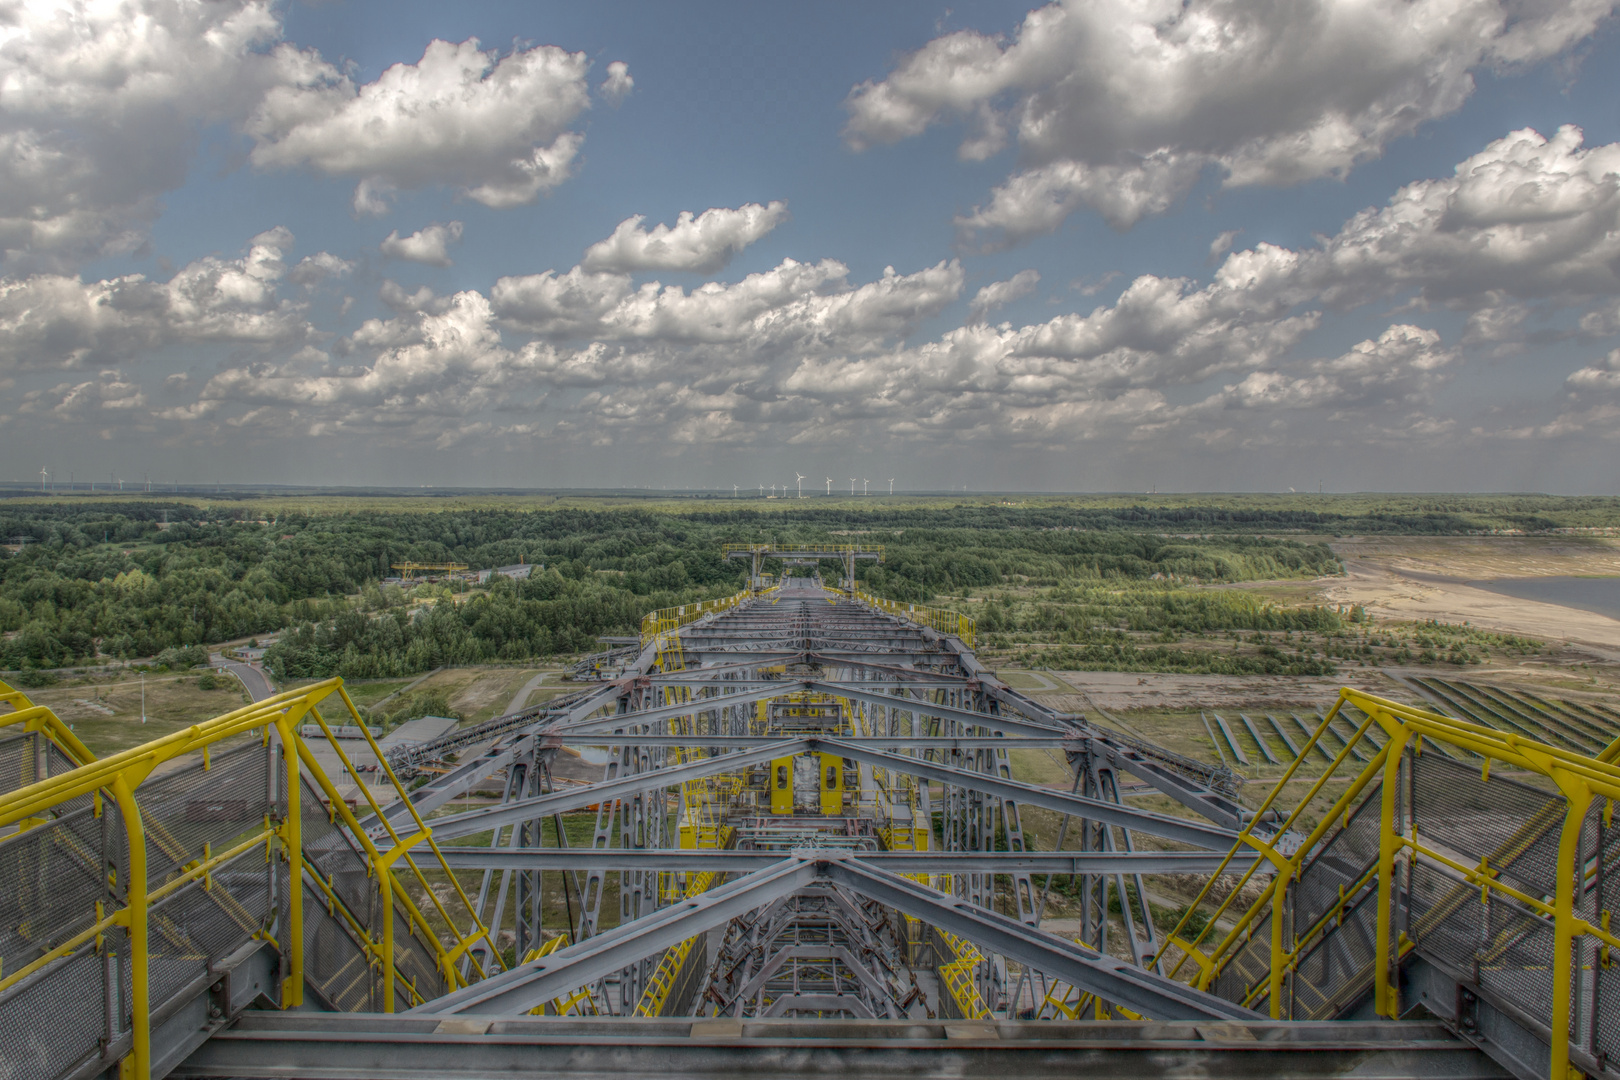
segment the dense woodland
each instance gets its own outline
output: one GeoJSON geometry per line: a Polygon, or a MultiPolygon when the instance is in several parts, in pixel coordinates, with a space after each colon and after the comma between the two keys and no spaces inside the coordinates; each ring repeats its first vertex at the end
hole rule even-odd
{"type": "MultiPolygon", "coordinates": [[[[1180,671],[1187,665],[1119,634],[1193,635],[1224,631],[1337,631],[1342,616],[1325,608],[1283,609],[1243,594],[1200,585],[1335,574],[1338,562],[1314,532],[1476,532],[1487,517],[1466,505],[1326,513],[1294,507],[1138,507],[939,505],[921,507],[736,509],[713,500],[681,508],[441,510],[426,500],[421,508],[309,513],[240,505],[76,500],[1,504],[0,670],[53,668],[102,660],[154,658],[165,651],[280,632],[267,662],[279,677],[384,677],[449,665],[516,660],[593,650],[597,635],[632,633],[645,610],[734,593],[744,582],[744,566],[720,557],[726,540],[883,543],[885,563],[860,565],[866,589],[897,600],[969,602],[989,642],[1038,636],[1092,666],[1119,661],[1180,671]],[[492,567],[524,561],[541,565],[529,579],[456,594],[442,586],[383,586],[392,565],[406,559],[492,567]]],[[[1487,518],[1549,528],[1615,516],[1611,500],[1568,500],[1564,517],[1537,508],[1487,518]]]]}

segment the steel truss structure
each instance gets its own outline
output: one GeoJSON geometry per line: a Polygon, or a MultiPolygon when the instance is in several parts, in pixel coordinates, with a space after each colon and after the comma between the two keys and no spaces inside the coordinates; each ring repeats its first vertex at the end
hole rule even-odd
{"type": "Polygon", "coordinates": [[[725,553],[750,559],[755,587],[733,597],[649,613],[638,640],[577,666],[583,688],[539,706],[383,756],[391,799],[375,799],[319,709],[337,702],[369,740],[337,680],[273,698],[183,734],[97,762],[50,713],[0,684],[0,862],[0,907],[0,1077],[76,1077],[502,1075],[821,1072],[859,1060],[901,1075],[955,1075],[972,1068],[1077,1071],[1564,1077],[1563,1062],[1606,1072],[1608,946],[1606,817],[1592,800],[1620,794],[1620,770],[1607,761],[1489,740],[1435,714],[1348,695],[1367,720],[1346,736],[1347,703],[1330,711],[1270,798],[1245,807],[1233,775],[1020,695],[980,663],[965,616],[868,597],[854,589],[855,562],[881,549],[750,546],[725,553]],[[1424,739],[1447,739],[1490,760],[1538,767],[1562,789],[1573,774],[1587,787],[1558,805],[1473,792],[1497,843],[1473,856],[1456,832],[1417,841],[1417,755],[1424,739]],[[1437,944],[1468,896],[1507,919],[1496,932],[1550,943],[1531,957],[1498,941],[1466,962],[1437,944]],[[1153,875],[1194,875],[1208,885],[1175,926],[1150,900],[1153,875]],[[765,559],[842,562],[844,590],[792,576],[763,589],[765,559]],[[331,741],[360,800],[322,771],[297,727],[308,719],[331,741]],[[1330,758],[1330,772],[1290,811],[1280,796],[1312,751],[1330,758]],[[1495,872],[1551,842],[1558,856],[1532,889],[1495,872]],[[1015,753],[1061,761],[1068,782],[1036,785],[1014,776],[1015,753]],[[1494,992],[1506,971],[1552,995],[1545,1015],[1494,992]],[[1301,817],[1350,760],[1364,765],[1321,819],[1301,817]],[[1078,917],[1056,933],[1046,917],[1055,883],[1078,900],[1078,917]],[[1126,799],[1125,774],[1175,812],[1147,810],[1126,799]],[[1461,893],[1412,875],[1432,863],[1457,876],[1461,893]],[[1577,842],[1553,836],[1577,812],[1596,838],[1577,842]],[[1052,850],[1035,850],[1025,819],[1038,812],[1052,850]],[[601,765],[600,780],[576,781],[580,752],[601,765]],[[1584,1040],[1560,1056],[1564,1026],[1584,1040]]]}

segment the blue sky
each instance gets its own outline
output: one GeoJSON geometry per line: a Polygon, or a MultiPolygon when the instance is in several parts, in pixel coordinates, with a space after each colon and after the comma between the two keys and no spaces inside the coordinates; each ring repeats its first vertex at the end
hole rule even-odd
{"type": "Polygon", "coordinates": [[[1176,3],[822,5],[129,3],[26,4],[0,37],[0,474],[215,482],[744,488],[855,474],[905,489],[1190,490],[1613,490],[1620,387],[1620,122],[1613,6],[1605,2],[1176,3]]]}

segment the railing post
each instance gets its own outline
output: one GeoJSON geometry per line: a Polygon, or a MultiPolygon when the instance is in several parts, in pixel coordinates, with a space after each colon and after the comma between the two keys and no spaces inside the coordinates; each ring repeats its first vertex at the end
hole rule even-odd
{"type": "Polygon", "coordinates": [[[389,866],[380,854],[373,859],[377,877],[377,886],[382,898],[382,910],[383,988],[383,1012],[392,1014],[395,1009],[395,985],[393,905],[392,900],[393,877],[389,866]]]}
{"type": "Polygon", "coordinates": [[[1401,823],[1395,820],[1395,802],[1399,786],[1399,771],[1408,734],[1403,724],[1398,733],[1389,736],[1380,793],[1379,865],[1377,879],[1377,916],[1374,974],[1374,1003],[1376,1014],[1398,1019],[1398,989],[1390,982],[1394,944],[1391,939],[1395,858],[1402,848],[1401,823]]]}
{"type": "Polygon", "coordinates": [[[298,737],[289,721],[284,717],[274,723],[281,740],[286,778],[286,813],[283,825],[283,842],[288,862],[288,924],[285,934],[284,954],[288,963],[288,972],[281,989],[281,1008],[292,1008],[302,1004],[305,972],[303,910],[303,869],[301,827],[301,784],[300,761],[294,740],[298,737]]]}
{"type": "Polygon", "coordinates": [[[1283,983],[1289,957],[1285,955],[1284,928],[1288,887],[1292,876],[1292,866],[1290,862],[1279,868],[1272,899],[1270,976],[1269,980],[1270,1014],[1273,1020],[1292,1019],[1283,1015],[1282,1008],[1283,983]]]}
{"type": "Polygon", "coordinates": [[[112,784],[112,791],[122,814],[127,840],[128,868],[126,924],[131,980],[130,1000],[132,1047],[126,1080],[151,1080],[151,1062],[147,894],[148,890],[146,854],[141,816],[126,775],[119,775],[112,784]]]}
{"type": "Polygon", "coordinates": [[[1559,842],[1556,867],[1550,1027],[1551,1038],[1549,1078],[1563,1080],[1569,1075],[1569,1050],[1573,968],[1573,944],[1576,920],[1574,910],[1576,864],[1584,820],[1593,798],[1591,791],[1584,783],[1557,777],[1566,799],[1565,819],[1559,842]]]}

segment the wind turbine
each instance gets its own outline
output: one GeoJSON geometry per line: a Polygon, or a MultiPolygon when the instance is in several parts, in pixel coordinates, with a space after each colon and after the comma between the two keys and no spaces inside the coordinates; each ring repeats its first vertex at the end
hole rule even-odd
{"type": "Polygon", "coordinates": [[[832,482],[832,478],[826,478],[827,494],[830,498],[830,486],[832,482]]]}
{"type": "Polygon", "coordinates": [[[894,492],[893,487],[894,482],[894,478],[889,478],[888,482],[890,487],[889,493],[891,497],[894,492]]]}
{"type": "Polygon", "coordinates": [[[46,490],[48,471],[43,465],[40,471],[41,479],[41,490],[43,494],[46,490]]]}
{"type": "Polygon", "coordinates": [[[862,481],[862,492],[863,496],[869,494],[868,489],[869,481],[863,478],[862,481]]]}
{"type": "Polygon", "coordinates": [[[795,475],[797,480],[797,496],[799,499],[803,499],[802,490],[802,482],[806,477],[800,474],[795,471],[795,475]]]}
{"type": "Polygon", "coordinates": [[[762,483],[759,487],[759,496],[763,499],[763,486],[762,483]]]}
{"type": "Polygon", "coordinates": [[[733,487],[734,495],[734,499],[737,497],[738,485],[734,484],[733,487]]]}
{"type": "Polygon", "coordinates": [[[854,489],[857,479],[852,477],[850,480],[851,486],[850,493],[852,497],[855,493],[854,489]]]}

